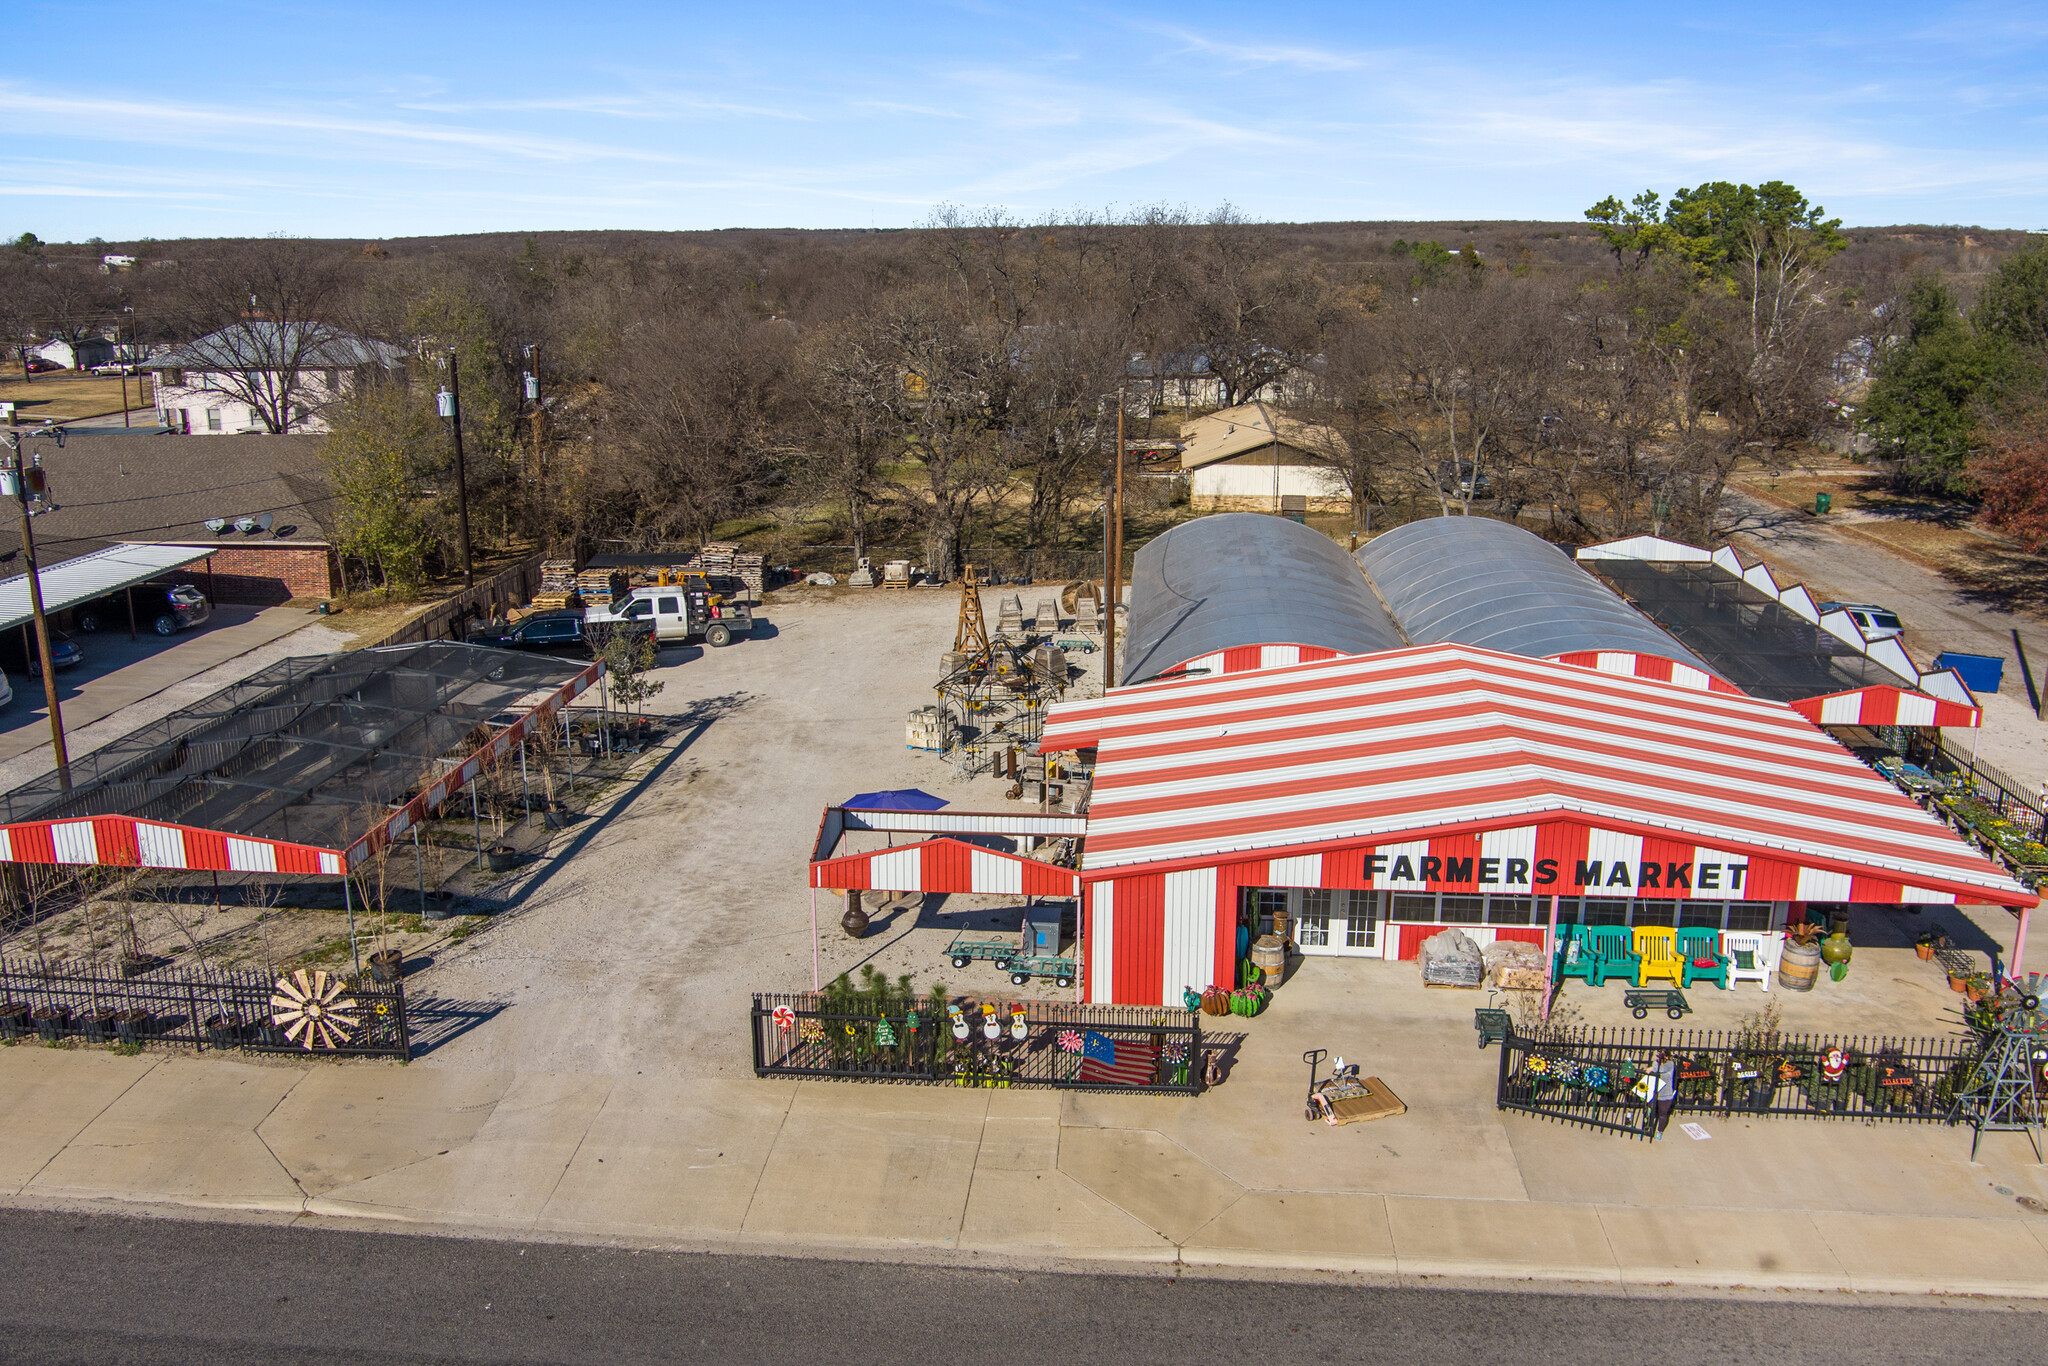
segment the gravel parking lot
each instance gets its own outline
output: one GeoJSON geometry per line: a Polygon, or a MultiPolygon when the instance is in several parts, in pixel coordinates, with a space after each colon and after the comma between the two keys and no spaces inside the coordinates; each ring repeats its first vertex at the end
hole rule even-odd
{"type": "MultiPolygon", "coordinates": [[[[940,654],[952,644],[958,596],[952,589],[896,591],[794,588],[771,595],[763,613],[770,628],[727,649],[666,648],[654,677],[664,685],[647,710],[672,718],[671,734],[616,790],[608,807],[555,841],[511,909],[441,957],[414,985],[441,998],[477,1003],[479,1024],[422,1059],[427,1066],[688,1076],[751,1074],[743,1015],[752,991],[809,989],[812,977],[809,896],[805,875],[823,807],[862,791],[917,786],[968,809],[1006,809],[1005,783],[988,778],[959,782],[942,759],[904,748],[905,712],[932,701],[940,654]]],[[[910,898],[881,912],[867,938],[854,942],[836,927],[842,903],[821,892],[822,969],[826,979],[864,964],[959,989],[1020,994],[985,963],[955,973],[940,952],[960,927],[1016,924],[1018,906],[993,898],[910,898]]],[[[1093,655],[1074,687],[1093,690],[1093,655]]],[[[1046,981],[1032,994],[1065,994],[1046,981]]],[[[996,592],[983,595],[993,622],[996,592]]]]}

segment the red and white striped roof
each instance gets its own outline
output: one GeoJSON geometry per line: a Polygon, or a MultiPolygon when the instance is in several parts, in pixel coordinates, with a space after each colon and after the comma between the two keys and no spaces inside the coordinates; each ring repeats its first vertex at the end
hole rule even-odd
{"type": "Polygon", "coordinates": [[[811,887],[845,890],[910,891],[1071,897],[1079,894],[1079,877],[1074,871],[1043,861],[942,837],[905,846],[845,855],[814,862],[810,868],[811,887]]]}
{"type": "Polygon", "coordinates": [[[1764,857],[1804,868],[2021,906],[2038,900],[1787,705],[1459,645],[1434,645],[1230,675],[1116,689],[1108,697],[1057,704],[1046,721],[1044,749],[1097,749],[1083,876],[1142,865],[1194,866],[1257,851],[1388,844],[1445,833],[1528,826],[1533,815],[1573,815],[1603,830],[1764,857]]]}

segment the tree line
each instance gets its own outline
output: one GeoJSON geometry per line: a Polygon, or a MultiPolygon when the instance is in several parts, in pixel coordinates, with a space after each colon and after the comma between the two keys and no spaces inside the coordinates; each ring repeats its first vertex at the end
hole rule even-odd
{"type": "Polygon", "coordinates": [[[1326,451],[1351,493],[1355,522],[1456,511],[1519,518],[1568,543],[1652,532],[1711,541],[1737,463],[1778,464],[1806,442],[1859,443],[1914,485],[1980,496],[1998,517],[2042,425],[2025,397],[2038,389],[2040,247],[2022,245],[1990,266],[1968,236],[1940,229],[1849,232],[1792,186],[1770,181],[1603,200],[1571,225],[1412,225],[1272,225],[1166,207],[1040,223],[942,209],[917,231],[451,239],[359,245],[279,239],[141,244],[133,270],[100,273],[95,253],[34,243],[5,253],[1,322],[17,340],[116,311],[139,337],[182,340],[252,317],[304,317],[399,346],[405,366],[358,384],[330,412],[329,458],[343,497],[339,540],[359,582],[406,587],[454,562],[453,450],[433,397],[459,371],[473,537],[482,545],[686,543],[737,527],[767,528],[782,544],[911,545],[942,576],[989,545],[1049,560],[1094,546],[1119,397],[1140,440],[1177,432],[1179,380],[1197,379],[1209,406],[1260,398],[1336,434],[1326,451]],[[1930,385],[1951,405],[1930,416],[1930,385]]]}

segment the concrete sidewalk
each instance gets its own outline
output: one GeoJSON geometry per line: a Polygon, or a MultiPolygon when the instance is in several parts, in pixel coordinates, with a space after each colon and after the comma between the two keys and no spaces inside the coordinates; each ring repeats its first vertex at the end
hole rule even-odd
{"type": "Polygon", "coordinates": [[[0,1105],[10,1136],[0,1147],[0,1200],[31,1205],[104,1202],[371,1220],[580,1241],[1023,1264],[1098,1262],[1336,1271],[1375,1276],[2048,1297],[2048,1220],[2019,1201],[2048,1201],[2048,1179],[2020,1135],[1987,1136],[1982,1167],[1967,1162],[1968,1132],[1939,1126],[1707,1120],[1711,1140],[1632,1141],[1494,1111],[1487,1081],[1496,1060],[1460,1038],[1459,1057],[1424,1058],[1394,1083],[1414,1109],[1408,1116],[1338,1130],[1301,1121],[1299,1087],[1268,1053],[1296,1042],[1273,1030],[1245,1036],[1239,1078],[1198,1100],[842,1083],[493,1073],[386,1064],[298,1064],[14,1046],[0,1050],[0,1105]]]}

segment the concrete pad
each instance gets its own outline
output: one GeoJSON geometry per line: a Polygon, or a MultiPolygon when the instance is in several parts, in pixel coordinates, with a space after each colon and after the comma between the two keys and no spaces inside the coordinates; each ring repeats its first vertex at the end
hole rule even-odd
{"type": "Polygon", "coordinates": [[[1242,1187],[1203,1163],[1177,1143],[1151,1130],[1090,1129],[1068,1128],[1061,1132],[1059,1170],[1177,1243],[1184,1241],[1242,1195],[1242,1187]]]}
{"type": "Polygon", "coordinates": [[[522,1227],[530,1227],[543,1211],[611,1088],[610,1078],[521,1073],[511,1084],[471,1141],[420,1162],[334,1189],[308,1201],[308,1211],[406,1220],[522,1227]]]}
{"type": "Polygon", "coordinates": [[[1843,1213],[1816,1213],[1810,1217],[1846,1271],[1854,1290],[1912,1294],[1962,1290],[1971,1293],[2007,1293],[2036,1296],[2048,1293],[2048,1251],[2030,1232],[2028,1226],[2014,1219],[1919,1218],[1843,1213]]]}
{"type": "Polygon", "coordinates": [[[1172,1243],[1148,1226],[1057,1170],[1036,1171],[976,1169],[958,1242],[964,1250],[1159,1261],[1173,1261],[1177,1251],[1172,1243]]]}
{"type": "Polygon", "coordinates": [[[0,1143],[0,1192],[15,1193],[38,1174],[69,1142],[162,1059],[149,1057],[119,1057],[100,1050],[78,1051],[20,1045],[0,1051],[0,1115],[6,1115],[5,1143],[0,1143]]]}
{"type": "Polygon", "coordinates": [[[1184,1260],[1206,1264],[1308,1267],[1389,1273],[1398,1270],[1385,1199],[1377,1195],[1265,1190],[1248,1192],[1184,1243],[1184,1260]]]}
{"type": "Polygon", "coordinates": [[[260,1126],[258,1133],[307,1194],[317,1195],[433,1157],[472,1141],[514,1080],[510,1073],[471,1073],[392,1066],[323,1068],[310,1073],[260,1126]]]}
{"type": "Polygon", "coordinates": [[[809,1243],[956,1245],[983,1132],[989,1089],[867,1086],[822,1082],[802,1084],[777,1137],[742,1225],[746,1236],[809,1243]]]}
{"type": "Polygon", "coordinates": [[[1849,1285],[1848,1274],[1806,1213],[1682,1208],[1607,1208],[1599,1209],[1599,1217],[1623,1279],[1631,1282],[1729,1285],[1735,1284],[1834,1290],[1849,1285]]]}
{"type": "Polygon", "coordinates": [[[1619,1282],[1620,1275],[1597,1210],[1590,1207],[1514,1201],[1441,1200],[1389,1195],[1387,1209],[1397,1262],[1403,1274],[1533,1277],[1619,1282]]]}
{"type": "Polygon", "coordinates": [[[303,1193],[255,1131],[307,1072],[293,1066],[259,1066],[210,1058],[168,1058],[137,1080],[25,1185],[22,1193],[53,1198],[89,1198],[174,1203],[229,1208],[295,1211],[302,1207],[303,1193]]]}
{"type": "Polygon", "coordinates": [[[630,1233],[645,1236],[738,1235],[769,1155],[798,1086],[790,1082],[701,1080],[679,1081],[632,1078],[618,1080],[540,1216],[539,1228],[570,1233],[630,1233]]]}

